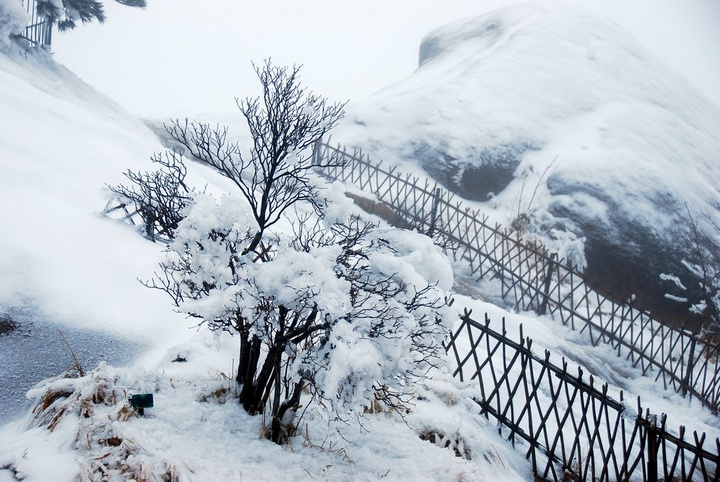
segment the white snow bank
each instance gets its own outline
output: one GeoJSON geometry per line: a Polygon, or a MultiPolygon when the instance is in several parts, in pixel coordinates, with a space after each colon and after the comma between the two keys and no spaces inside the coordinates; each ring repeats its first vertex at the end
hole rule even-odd
{"type": "Polygon", "coordinates": [[[159,341],[175,332],[182,332],[187,323],[171,312],[165,297],[142,286],[136,278],[149,278],[160,257],[160,247],[140,238],[132,228],[100,216],[108,197],[103,185],[122,182],[124,169],[151,170],[149,155],[162,148],[142,123],[128,115],[109,99],[96,92],[54,61],[43,50],[31,50],[25,56],[12,53],[13,59],[0,53],[0,151],[0,227],[0,308],[31,307],[40,315],[55,322],[109,332],[144,342],[149,337],[159,341]]]}

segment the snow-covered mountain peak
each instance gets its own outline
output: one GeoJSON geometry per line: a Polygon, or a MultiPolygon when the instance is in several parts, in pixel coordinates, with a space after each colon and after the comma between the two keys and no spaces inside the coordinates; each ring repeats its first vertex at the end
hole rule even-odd
{"type": "MultiPolygon", "coordinates": [[[[687,205],[696,217],[706,213],[717,219],[716,204],[720,194],[715,180],[720,179],[720,109],[688,81],[640,45],[616,23],[563,3],[539,2],[509,6],[481,16],[449,24],[428,34],[420,47],[420,66],[411,76],[350,107],[350,114],[339,135],[341,141],[361,148],[376,158],[404,164],[406,169],[421,168],[461,196],[484,203],[483,208],[508,225],[520,217],[530,216],[530,231],[561,251],[565,239],[585,239],[589,274],[611,279],[605,282],[626,296],[638,285],[657,284],[661,271],[683,272],[678,262],[685,248],[677,244],[678,230],[686,229],[687,205]]],[[[583,256],[576,256],[575,264],[585,263],[583,256]]]]}

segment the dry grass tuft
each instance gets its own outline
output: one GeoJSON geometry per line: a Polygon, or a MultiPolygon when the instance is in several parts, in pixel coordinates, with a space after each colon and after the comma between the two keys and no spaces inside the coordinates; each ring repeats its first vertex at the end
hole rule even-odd
{"type": "Polygon", "coordinates": [[[436,430],[429,429],[422,432],[419,436],[421,440],[428,441],[443,448],[451,448],[457,457],[467,460],[472,460],[471,453],[469,449],[461,438],[457,437],[450,437],[436,430]]]}
{"type": "Polygon", "coordinates": [[[205,403],[213,402],[215,403],[222,404],[226,403],[228,399],[231,395],[231,389],[225,386],[222,386],[213,391],[208,394],[204,394],[200,395],[197,399],[198,402],[205,403]]]}
{"type": "Polygon", "coordinates": [[[325,443],[327,442],[327,437],[322,444],[318,445],[312,442],[309,435],[308,425],[306,423],[305,430],[305,439],[303,445],[307,447],[315,449],[332,454],[340,455],[346,460],[350,463],[354,463],[350,458],[347,453],[345,449],[341,447],[337,447],[335,443],[329,441],[328,447],[325,447],[325,443]]]}
{"type": "MultiPolygon", "coordinates": [[[[44,382],[43,391],[33,411],[35,415],[35,425],[53,431],[61,421],[71,416],[75,417],[71,422],[77,424],[74,445],[80,461],[80,474],[77,481],[96,482],[115,480],[134,480],[138,482],[178,482],[187,478],[188,471],[183,467],[162,457],[157,457],[129,436],[125,424],[137,419],[138,415],[128,402],[129,387],[118,386],[118,376],[110,375],[104,367],[98,369],[82,378],[69,378],[68,373],[61,377],[44,382]]],[[[220,397],[224,391],[218,390],[210,395],[220,397]]]]}

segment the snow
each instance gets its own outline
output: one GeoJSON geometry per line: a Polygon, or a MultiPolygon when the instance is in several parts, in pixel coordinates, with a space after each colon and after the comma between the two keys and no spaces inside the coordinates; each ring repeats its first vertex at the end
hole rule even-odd
{"type": "Polygon", "coordinates": [[[384,477],[394,480],[431,480],[463,478],[467,480],[523,480],[529,475],[527,463],[508,445],[501,443],[488,444],[488,438],[494,438],[492,424],[474,412],[467,387],[460,387],[446,375],[432,382],[426,399],[418,403],[403,422],[394,413],[366,414],[362,427],[348,425],[341,437],[322,429],[325,423],[309,410],[305,416],[302,434],[293,440],[291,448],[281,447],[261,438],[262,418],[249,416],[224,393],[235,389],[221,368],[237,350],[233,339],[202,332],[180,347],[188,362],[173,363],[174,352],[170,352],[155,370],[150,371],[101,365],[83,379],[50,379],[30,394],[42,396],[49,388],[58,392],[68,388],[79,388],[74,396],[59,399],[46,411],[50,416],[65,407],[70,413],[57,424],[52,432],[27,418],[22,422],[5,428],[0,451],[0,466],[10,464],[28,480],[47,480],[48,471],[52,470],[52,480],[75,480],[79,474],[88,474],[104,463],[106,471],[123,469],[112,464],[120,461],[126,470],[164,471],[170,469],[182,480],[318,480],[375,480],[384,477]],[[429,429],[461,441],[472,454],[472,461],[456,457],[452,449],[446,449],[420,439],[417,434],[429,429]],[[154,408],[146,410],[146,417],[127,416],[126,402],[128,394],[154,392],[154,408]],[[52,469],[47,462],[39,463],[46,452],[53,455],[52,469]],[[86,462],[75,463],[75,456],[86,462]]]}
{"type": "Polygon", "coordinates": [[[4,155],[0,161],[3,170],[0,221],[4,227],[0,236],[0,264],[5,267],[0,274],[0,306],[32,305],[52,319],[71,326],[98,329],[142,341],[152,330],[167,328],[177,321],[165,308],[161,299],[141,286],[136,278],[149,275],[159,256],[153,246],[147,246],[131,229],[105,219],[98,214],[107,200],[103,185],[121,181],[123,166],[137,168],[146,167],[149,154],[161,148],[143,125],[61,68],[53,69],[42,51],[13,63],[7,56],[0,56],[0,102],[7,114],[0,117],[4,155]]]}
{"type": "MultiPolygon", "coordinates": [[[[24,309],[56,326],[96,332],[111,339],[98,344],[98,352],[117,339],[137,350],[124,367],[101,363],[82,378],[55,377],[42,381],[27,395],[44,406],[0,428],[0,480],[76,480],[82,476],[120,480],[147,478],[152,473],[191,480],[532,480],[529,462],[497,435],[495,424],[477,413],[475,384],[455,381],[444,364],[431,371],[431,377],[413,387],[409,412],[385,411],[372,404],[341,418],[314,402],[303,408],[298,432],[288,446],[277,446],[261,436],[265,419],[249,415],[233,400],[239,341],[227,333],[212,332],[175,312],[166,294],[137,282],[152,278],[159,262],[177,256],[140,236],[137,229],[99,215],[111,194],[102,186],[126,182],[121,172],[153,169],[148,157],[163,146],[145,126],[38,50],[23,56],[12,48],[0,57],[0,148],[4,155],[0,160],[0,314],[24,309]],[[153,392],[156,405],[140,418],[128,407],[130,395],[153,392]]],[[[613,76],[595,80],[580,69],[581,83],[596,86],[587,100],[571,96],[574,88],[525,51],[539,31],[547,36],[540,46],[551,56],[566,47],[588,62],[611,62],[611,57],[653,60],[624,43],[596,36],[598,29],[583,29],[584,22],[563,35],[578,41],[570,45],[556,41],[553,19],[566,15],[544,6],[526,5],[436,31],[424,43],[423,64],[411,81],[418,91],[396,85],[379,94],[367,110],[352,117],[372,127],[346,126],[343,136],[362,136],[389,121],[388,105],[397,102],[417,117],[410,126],[394,122],[397,145],[370,144],[402,156],[411,132],[444,145],[453,157],[463,156],[473,136],[484,136],[502,148],[520,133],[521,142],[538,150],[524,154],[519,168],[528,187],[543,176],[546,166],[567,168],[570,177],[592,176],[618,184],[622,179],[595,172],[589,158],[581,155],[585,144],[626,156],[616,160],[618,166],[635,163],[651,182],[660,176],[648,157],[680,141],[666,139],[645,157],[636,158],[623,134],[609,135],[603,127],[619,123],[627,129],[644,129],[657,138],[666,125],[683,130],[698,157],[715,141],[698,134],[696,114],[714,122],[714,111],[688,97],[665,100],[681,111],[681,123],[649,96],[664,85],[642,84],[645,91],[613,92],[613,76]],[[452,120],[440,134],[427,126],[436,101],[447,89],[436,80],[449,77],[463,83],[460,73],[480,64],[487,82],[501,84],[509,79],[491,76],[514,60],[526,62],[542,88],[523,91],[525,84],[513,81],[512,101],[507,105],[487,94],[462,97],[438,114],[452,120]],[[474,124],[458,125],[456,116],[485,104],[490,107],[488,118],[474,124]],[[545,104],[542,108],[517,109],[533,97],[545,104]],[[543,95],[555,89],[568,93],[568,100],[543,95]],[[543,108],[565,120],[553,125],[543,108]],[[553,163],[557,146],[569,147],[561,156],[553,163]],[[474,35],[479,22],[489,35],[474,35]],[[651,125],[636,126],[647,115],[651,125]]],[[[587,336],[531,313],[512,313],[489,303],[455,295],[455,311],[445,310],[446,321],[467,307],[479,317],[487,311],[495,326],[504,317],[510,334],[522,323],[536,350],[549,349],[609,381],[613,396],[625,389],[627,400],[639,394],[652,411],[670,413],[669,426],[682,424],[716,438],[720,433],[719,420],[697,402],[667,391],[604,347],[590,347],[587,336]]],[[[426,237],[381,226],[372,233],[376,249],[368,256],[379,277],[396,277],[420,287],[429,282],[439,294],[471,283],[457,279],[449,262],[426,237]]],[[[286,262],[248,266],[262,287],[287,303],[295,299],[298,287],[321,290],[328,312],[347,311],[346,286],[327,268],[339,249],[335,245],[298,254],[278,243],[286,262]]],[[[333,332],[335,370],[326,372],[326,391],[342,397],[343,377],[402,371],[410,359],[403,342],[380,347],[355,326],[340,321],[333,332]]],[[[188,183],[204,189],[178,231],[181,239],[189,242],[218,225],[245,233],[253,222],[227,179],[196,164],[188,163],[188,183]]],[[[358,212],[338,182],[324,188],[328,222],[341,221],[358,212]]],[[[505,212],[534,208],[516,183],[515,190],[499,194],[487,204],[505,212]]],[[[578,205],[600,221],[608,217],[607,203],[587,192],[582,197],[561,197],[559,202],[578,205]]],[[[215,253],[201,265],[213,279],[228,280],[228,268],[215,253]]],[[[215,297],[199,308],[210,313],[223,311],[228,298],[215,297]]],[[[539,183],[536,205],[540,214],[548,201],[546,185],[539,183]]],[[[558,233],[559,244],[572,254],[578,240],[558,233]]],[[[483,297],[496,297],[493,281],[479,284],[483,297]]],[[[592,19],[604,29],[625,38],[612,24],[592,19]]],[[[704,184],[689,196],[704,196],[712,188],[704,184]]],[[[687,146],[678,143],[667,155],[681,155],[687,146]]],[[[20,362],[39,363],[31,349],[20,362]]],[[[628,201],[637,208],[646,201],[638,194],[628,201]]],[[[281,222],[275,235],[288,235],[288,224],[281,222]]],[[[718,168],[706,161],[709,175],[718,168]]],[[[370,389],[358,382],[357,391],[370,389]]]]}
{"type": "Polygon", "coordinates": [[[0,0],[0,51],[4,51],[12,45],[8,36],[19,34],[23,32],[28,21],[29,17],[21,3],[15,0],[0,0]]]}
{"type": "Polygon", "coordinates": [[[564,3],[530,2],[502,8],[487,14],[447,25],[427,34],[420,47],[419,67],[411,76],[350,107],[346,120],[333,135],[340,143],[361,148],[375,159],[402,166],[403,171],[417,172],[419,167],[462,196],[481,202],[482,209],[507,226],[523,212],[531,216],[530,229],[548,244],[561,250],[565,241],[557,236],[562,230],[570,234],[569,243],[582,238],[591,227],[622,244],[628,242],[624,226],[631,225],[670,243],[677,239],[676,230],[686,216],[685,204],[718,220],[713,202],[720,194],[715,179],[720,178],[720,164],[714,161],[720,151],[720,108],[669,67],[645,50],[616,23],[564,3]],[[490,194],[473,183],[472,170],[493,165],[507,174],[507,180],[492,187],[490,194]]]}
{"type": "Polygon", "coordinates": [[[131,363],[139,353],[147,349],[145,344],[118,338],[112,335],[93,330],[79,329],[54,324],[29,308],[21,310],[2,307],[0,311],[0,316],[8,316],[17,323],[18,327],[13,333],[4,334],[0,340],[0,399],[0,426],[25,414],[32,407],[24,394],[39,380],[63,372],[74,365],[72,357],[60,333],[60,331],[85,369],[92,369],[101,361],[116,364],[131,363]]]}
{"type": "MultiPolygon", "coordinates": [[[[0,142],[3,152],[0,182],[0,312],[31,312],[33,322],[66,329],[88,330],[109,336],[96,350],[116,340],[129,343],[136,350],[127,366],[117,367],[102,363],[83,378],[49,378],[28,393],[35,403],[44,398],[49,404],[0,428],[0,480],[16,477],[27,481],[72,480],[104,470],[112,481],[154,472],[175,474],[181,480],[293,479],[372,480],[385,477],[394,480],[525,480],[530,476],[529,464],[495,433],[493,424],[480,416],[470,397],[476,388],[460,384],[441,370],[424,386],[413,387],[417,398],[410,413],[357,413],[352,423],[333,420],[315,403],[303,414],[303,425],[289,447],[280,447],[260,437],[264,418],[249,416],[223,392],[237,390],[232,380],[238,353],[237,338],[195,327],[195,322],[174,311],[166,294],[143,287],[137,278],[148,280],[164,257],[163,246],[149,242],[134,228],[99,215],[111,194],[103,186],[125,182],[123,170],[153,170],[148,158],[162,147],[147,128],[38,50],[27,54],[0,55],[0,142]],[[153,392],[156,405],[141,418],[128,414],[129,395],[153,392]],[[423,433],[438,444],[420,439],[423,433]],[[454,447],[466,457],[456,457],[454,447]]],[[[388,262],[387,273],[448,288],[452,285],[452,271],[435,246],[418,235],[381,228],[376,236],[398,246],[378,253],[378,260],[388,262]]],[[[191,221],[204,226],[225,222],[247,226],[247,214],[233,204],[232,185],[211,171],[189,163],[188,184],[206,188],[191,221]]],[[[329,209],[338,220],[356,211],[336,183],[327,190],[328,202],[339,201],[329,209]]],[[[318,277],[307,282],[330,282],[334,277],[321,276],[310,252],[293,259],[298,277],[311,270],[318,277]]],[[[377,361],[377,353],[363,359],[360,349],[347,352],[346,361],[368,367],[377,361]]],[[[19,356],[29,365],[42,363],[30,349],[19,356]]],[[[281,280],[284,270],[267,274],[281,280]]],[[[368,350],[376,348],[359,338],[368,350]]]]}

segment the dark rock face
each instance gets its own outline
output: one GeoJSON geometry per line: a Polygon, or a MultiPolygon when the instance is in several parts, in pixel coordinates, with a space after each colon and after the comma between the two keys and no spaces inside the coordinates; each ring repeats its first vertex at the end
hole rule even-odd
{"type": "MultiPolygon", "coordinates": [[[[678,241],[681,236],[683,219],[676,203],[666,199],[655,203],[659,210],[665,210],[666,215],[678,218],[677,234],[659,233],[653,227],[637,222],[613,200],[609,193],[599,190],[591,184],[565,184],[559,176],[548,179],[548,187],[553,195],[576,196],[580,194],[589,195],[602,202],[607,208],[607,223],[598,221],[592,214],[578,210],[571,210],[559,204],[550,207],[550,213],[559,218],[572,219],[572,227],[577,234],[586,238],[585,251],[587,266],[585,273],[587,280],[600,292],[619,300],[632,301],[635,306],[652,312],[665,321],[689,319],[689,303],[679,303],[666,298],[665,294],[673,291],[673,286],[659,277],[664,273],[672,273],[678,276],[689,290],[682,295],[695,300],[701,294],[696,280],[692,279],[681,261],[687,257],[686,248],[678,241]]],[[[692,324],[700,321],[693,319],[692,324]]]]}
{"type": "Polygon", "coordinates": [[[514,172],[520,163],[525,152],[534,149],[530,144],[521,144],[501,146],[493,148],[487,147],[480,149],[469,149],[469,156],[462,159],[454,158],[443,145],[433,146],[422,144],[414,150],[414,156],[428,174],[449,190],[458,194],[463,198],[475,201],[486,201],[495,194],[500,192],[507,187],[514,178],[514,172]]]}
{"type": "Polygon", "coordinates": [[[0,314],[0,336],[8,334],[14,331],[18,328],[18,324],[13,318],[8,315],[0,314]]]}
{"type": "Polygon", "coordinates": [[[463,169],[458,185],[455,187],[457,191],[462,197],[473,200],[484,201],[491,197],[492,195],[501,191],[512,181],[514,168],[508,166],[485,164],[478,166],[470,164],[463,169]]]}

